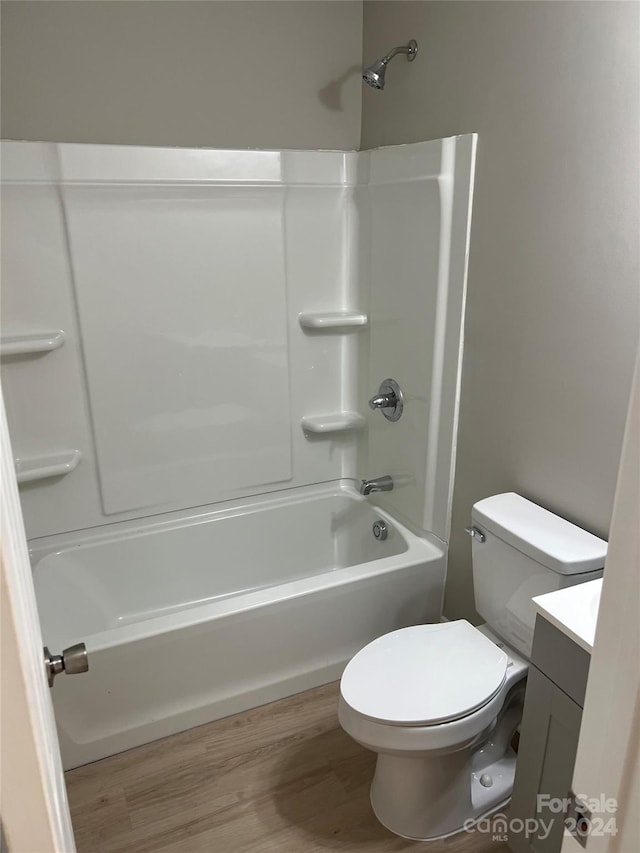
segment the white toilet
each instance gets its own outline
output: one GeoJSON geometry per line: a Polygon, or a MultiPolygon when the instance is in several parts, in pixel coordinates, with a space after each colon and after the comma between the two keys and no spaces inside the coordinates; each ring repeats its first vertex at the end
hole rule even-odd
{"type": "Polygon", "coordinates": [[[512,791],[516,757],[509,743],[520,720],[535,617],[531,597],[602,576],[607,543],[512,492],[484,499],[473,506],[471,534],[476,608],[487,623],[478,628],[463,620],[410,627],[389,633],[368,644],[348,663],[342,678],[338,717],[343,728],[359,743],[379,754],[370,794],[373,810],[382,824],[398,835],[417,840],[430,840],[457,833],[508,802],[512,791]]]}

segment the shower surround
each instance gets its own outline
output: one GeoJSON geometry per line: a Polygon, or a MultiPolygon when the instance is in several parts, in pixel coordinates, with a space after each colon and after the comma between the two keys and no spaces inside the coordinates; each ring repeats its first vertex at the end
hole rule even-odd
{"type": "Polygon", "coordinates": [[[337,678],[353,652],[384,631],[441,617],[453,474],[475,139],[465,136],[365,152],[228,151],[2,142],[3,384],[45,642],[55,653],[68,643],[86,642],[91,670],[80,678],[58,678],[52,693],[67,768],[337,678]],[[404,415],[394,424],[368,409],[367,402],[387,376],[396,379],[404,391],[404,415]],[[356,490],[360,478],[392,475],[394,490],[364,498],[356,490]],[[371,524],[381,517],[392,532],[385,543],[372,537],[371,524]]]}

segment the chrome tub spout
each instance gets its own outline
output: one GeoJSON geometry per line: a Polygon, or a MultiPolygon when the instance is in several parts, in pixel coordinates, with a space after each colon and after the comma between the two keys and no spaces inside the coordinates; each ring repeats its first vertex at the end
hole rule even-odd
{"type": "Polygon", "coordinates": [[[365,496],[375,492],[391,491],[394,485],[392,477],[388,475],[385,475],[380,477],[361,481],[360,493],[365,496]]]}

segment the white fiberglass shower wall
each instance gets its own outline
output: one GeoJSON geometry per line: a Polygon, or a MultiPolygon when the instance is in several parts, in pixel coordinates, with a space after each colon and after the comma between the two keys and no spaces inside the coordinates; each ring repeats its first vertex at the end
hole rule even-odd
{"type": "Polygon", "coordinates": [[[85,640],[91,668],[81,679],[58,679],[53,698],[67,767],[338,677],[345,662],[360,646],[386,630],[441,616],[454,453],[475,139],[469,136],[367,152],[222,151],[4,142],[2,149],[3,385],[45,639],[51,649],[85,640]],[[405,396],[405,414],[393,425],[366,404],[387,376],[399,381],[405,396]],[[396,485],[383,501],[358,495],[358,480],[390,474],[396,485]],[[393,531],[387,543],[375,542],[370,531],[377,512],[393,531]],[[153,671],[155,657],[174,664],[171,677],[153,671]]]}

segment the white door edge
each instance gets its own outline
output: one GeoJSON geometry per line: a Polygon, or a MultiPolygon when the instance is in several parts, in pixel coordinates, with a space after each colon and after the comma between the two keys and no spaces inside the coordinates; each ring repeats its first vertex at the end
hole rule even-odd
{"type": "MultiPolygon", "coordinates": [[[[640,355],[639,351],[634,377],[616,490],[594,647],[592,655],[573,780],[573,793],[587,798],[596,808],[590,808],[593,829],[586,842],[587,853],[627,853],[638,849],[640,834],[640,815],[637,798],[640,793],[640,441],[640,355]]],[[[565,834],[561,853],[582,853],[583,849],[572,835],[565,834]]]]}
{"type": "Polygon", "coordinates": [[[53,709],[44,670],[43,647],[25,533],[3,400],[0,392],[0,468],[1,525],[0,558],[2,573],[2,681],[1,702],[2,788],[1,799],[4,840],[11,851],[30,850],[75,853],[75,844],[68,805],[53,709]]]}

